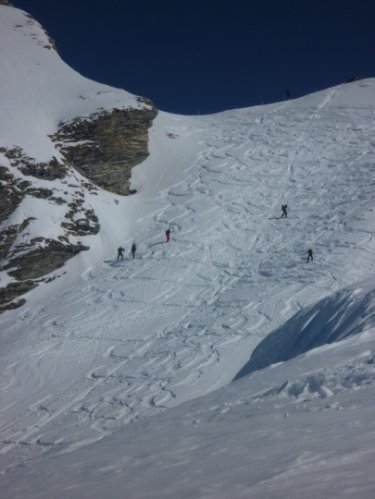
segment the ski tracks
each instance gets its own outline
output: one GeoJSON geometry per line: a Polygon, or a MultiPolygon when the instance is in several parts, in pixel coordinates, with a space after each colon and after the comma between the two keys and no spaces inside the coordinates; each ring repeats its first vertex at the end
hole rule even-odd
{"type": "MultiPolygon", "coordinates": [[[[19,320],[27,321],[39,343],[34,358],[31,337],[28,349],[20,350],[17,364],[9,365],[0,388],[5,395],[15,389],[15,396],[22,394],[28,385],[18,386],[15,378],[33,376],[35,369],[51,374],[47,384],[41,377],[37,386],[31,386],[30,400],[25,401],[26,413],[21,417],[14,412],[14,422],[3,430],[3,453],[13,452],[15,462],[25,456],[25,446],[31,455],[51,447],[73,449],[127,423],[153,414],[228,383],[263,337],[304,306],[345,283],[366,273],[373,259],[373,238],[362,236],[361,249],[364,255],[355,270],[343,271],[346,256],[355,249],[356,239],[341,235],[357,216],[362,235],[367,228],[365,208],[371,195],[370,178],[358,178],[357,172],[363,162],[372,161],[371,112],[364,110],[360,112],[361,129],[357,132],[343,109],[331,107],[335,95],[331,91],[314,110],[284,106],[258,119],[252,110],[244,111],[235,118],[223,116],[219,126],[213,127],[209,119],[199,132],[201,144],[197,155],[178,182],[163,189],[156,204],[159,208],[141,219],[147,239],[139,241],[136,259],[85,270],[80,286],[51,301],[50,308],[60,312],[65,322],[41,309],[22,315],[19,320]],[[291,207],[289,219],[269,220],[279,214],[280,192],[284,193],[291,207]],[[310,245],[315,249],[315,265],[305,265],[305,252],[310,245]],[[173,227],[172,241],[166,245],[162,236],[166,226],[173,227]],[[359,133],[367,154],[353,149],[359,133]],[[346,201],[340,207],[337,198],[346,201]]],[[[10,395],[4,407],[11,414],[12,404],[10,395]]]]}

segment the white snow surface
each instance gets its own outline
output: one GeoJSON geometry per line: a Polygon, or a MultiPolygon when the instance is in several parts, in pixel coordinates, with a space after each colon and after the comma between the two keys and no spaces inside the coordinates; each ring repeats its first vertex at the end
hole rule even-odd
{"type": "MultiPolygon", "coordinates": [[[[138,194],[124,198],[101,190],[86,193],[101,223],[101,233],[84,239],[91,246],[53,274],[60,277],[27,293],[25,307],[0,315],[0,497],[5,499],[156,498],[373,498],[375,491],[375,368],[374,305],[375,218],[374,211],[375,79],[369,79],[335,87],[292,101],[206,116],[188,117],[159,113],[150,132],[150,158],[133,170],[132,183],[138,194]],[[126,247],[125,261],[116,262],[116,249],[120,244],[126,247]],[[280,204],[289,203],[288,219],[280,219],[280,204]],[[171,242],[166,244],[163,233],[169,225],[173,230],[171,242]],[[138,246],[134,261],[128,253],[133,240],[138,246]],[[314,249],[314,262],[306,263],[307,248],[314,249]]],[[[36,138],[56,126],[56,116],[76,112],[65,105],[73,96],[51,90],[43,101],[27,112],[41,114],[33,145],[20,127],[20,142],[27,152],[40,158],[52,152],[36,138]]],[[[24,13],[1,5],[0,16],[14,16],[14,27],[24,13]]],[[[23,27],[13,29],[30,45],[23,27]]],[[[46,48],[43,57],[58,57],[46,48]]],[[[30,198],[27,210],[37,209],[30,198]]],[[[1,119],[1,133],[7,134],[1,119]]],[[[48,218],[34,223],[48,224],[48,218]]]]}

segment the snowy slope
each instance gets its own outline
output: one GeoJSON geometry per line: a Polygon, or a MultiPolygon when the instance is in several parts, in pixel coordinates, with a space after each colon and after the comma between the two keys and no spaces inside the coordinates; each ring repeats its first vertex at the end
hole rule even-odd
{"type": "Polygon", "coordinates": [[[53,156],[60,157],[48,135],[55,133],[59,123],[67,121],[77,116],[87,116],[100,109],[125,108],[129,107],[138,108],[144,107],[136,98],[127,92],[94,82],[83,77],[64,63],[51,45],[49,38],[37,21],[21,10],[8,6],[0,5],[0,67],[2,71],[0,82],[0,129],[1,145],[9,147],[17,145],[38,161],[47,161],[53,156]]]}
{"type": "MultiPolygon", "coordinates": [[[[150,158],[133,170],[132,184],[138,194],[125,198],[101,190],[85,193],[101,222],[100,234],[87,237],[91,249],[68,262],[60,278],[29,292],[26,307],[0,315],[0,368],[1,497],[91,497],[302,497],[343,497],[372,498],[375,487],[370,471],[374,461],[373,280],[375,247],[374,184],[375,80],[370,79],[321,91],[297,100],[208,116],[186,117],[159,113],[150,134],[150,158]],[[249,358],[253,352],[264,369],[231,383],[244,366],[250,372],[249,358]],[[120,243],[126,247],[125,262],[115,262],[115,250],[120,243]],[[288,219],[280,219],[280,204],[287,202],[290,208],[288,219]],[[139,247],[135,259],[130,259],[129,249],[134,239],[139,247]],[[169,225],[173,231],[171,243],[164,243],[164,231],[169,225]],[[306,265],[306,250],[313,247],[315,261],[306,265]]],[[[94,106],[113,106],[118,97],[126,105],[135,105],[130,95],[110,88],[104,95],[95,83],[77,77],[75,89],[62,85],[57,92],[45,87],[46,99],[28,108],[31,117],[42,112],[32,145],[16,116],[9,127],[39,159],[51,155],[46,132],[77,111],[65,105],[75,99],[80,113],[91,112],[94,106]],[[80,81],[88,97],[73,96],[80,81]]],[[[50,68],[57,56],[42,46],[47,40],[42,39],[36,79],[43,89],[45,67],[50,68]]],[[[23,13],[1,6],[1,15],[14,16],[14,29],[23,13]]],[[[28,48],[27,33],[35,26],[26,24],[17,32],[28,48]]],[[[9,102],[21,109],[16,92],[9,102]]]]}
{"type": "MultiPolygon", "coordinates": [[[[34,247],[43,245],[37,240],[63,240],[73,244],[90,245],[92,239],[63,230],[61,222],[67,223],[72,204],[79,203],[80,207],[75,214],[76,219],[84,218],[84,212],[94,210],[87,192],[88,180],[66,164],[67,173],[64,178],[47,179],[26,175],[9,159],[10,155],[5,152],[15,149],[32,164],[47,163],[53,158],[63,161],[60,152],[51,138],[57,131],[60,124],[77,117],[87,117],[96,113],[115,109],[143,109],[148,107],[136,97],[123,90],[113,88],[87,79],[82,76],[65,64],[54,49],[48,36],[38,22],[25,12],[10,6],[0,5],[0,68],[1,72],[0,87],[0,167],[5,168],[13,178],[13,187],[17,183],[28,183],[34,189],[52,191],[54,199],[39,198],[26,194],[8,218],[0,223],[0,235],[11,227],[21,227],[28,220],[27,230],[19,230],[9,254],[13,251],[19,256],[34,247]]],[[[0,288],[5,286],[13,279],[4,271],[0,271],[0,288]]],[[[51,277],[60,276],[62,270],[58,270],[51,277]]],[[[0,189],[4,184],[0,179],[0,189]]]]}
{"type": "MultiPolygon", "coordinates": [[[[4,491],[10,491],[20,476],[13,466],[48,450],[48,463],[52,454],[69,451],[59,468],[69,462],[83,480],[77,498],[94,491],[90,470],[108,472],[109,482],[132,497],[146,497],[154,492],[155,483],[143,486],[143,478],[162,465],[169,469],[175,452],[180,453],[176,440],[182,438],[181,462],[197,460],[181,429],[181,411],[190,413],[189,405],[160,417],[160,423],[147,417],[228,384],[245,365],[253,349],[266,336],[304,308],[372,275],[374,259],[373,138],[375,81],[369,80],[324,91],[297,101],[203,117],[183,117],[160,114],[151,133],[151,158],[134,170],[133,183],[139,194],[124,200],[103,192],[92,200],[105,229],[93,241],[91,250],[68,264],[66,276],[32,292],[27,307],[16,314],[8,312],[0,319],[2,328],[2,465],[8,472],[4,491]],[[129,447],[151,458],[134,461],[140,465],[135,474],[132,459],[123,459],[130,474],[117,471],[118,460],[129,440],[129,447]],[[134,239],[139,243],[136,259],[118,263],[111,259],[119,242],[128,248],[134,239]],[[122,433],[80,451],[81,447],[102,438],[131,421],[143,420],[138,433],[133,424],[122,433]],[[279,220],[279,205],[286,200],[291,207],[288,219],[279,220]],[[162,233],[169,224],[174,230],[172,243],[165,245],[162,233]],[[315,263],[305,264],[306,248],[314,247],[315,263]],[[88,463],[85,474],[77,463],[83,459],[88,463]],[[165,448],[161,464],[156,449],[165,448]],[[145,440],[156,446],[152,452],[146,445],[145,440]],[[101,462],[105,447],[110,455],[101,462]]],[[[347,428],[354,417],[360,426],[353,437],[354,447],[370,442],[373,434],[366,415],[374,408],[367,400],[373,387],[372,374],[365,374],[365,389],[357,398],[357,384],[344,382],[353,354],[360,369],[371,370],[372,341],[371,324],[366,322],[366,335],[362,344],[356,337],[324,351],[316,367],[322,372],[345,361],[341,382],[336,374],[329,375],[330,385],[326,389],[309,378],[312,367],[302,359],[285,364],[283,377],[271,369],[271,382],[265,377],[264,391],[271,390],[270,403],[249,407],[260,387],[262,372],[237,384],[211,395],[220,407],[227,403],[229,389],[241,411],[256,410],[257,420],[240,416],[233,421],[220,412],[221,425],[211,427],[211,398],[191,402],[206,423],[207,443],[198,432],[201,477],[193,485],[190,477],[199,471],[196,467],[186,468],[186,480],[165,471],[173,487],[185,490],[186,497],[204,497],[205,484],[216,493],[215,482],[226,468],[225,480],[232,483],[248,475],[247,486],[253,485],[248,466],[238,467],[237,455],[243,456],[239,442],[259,448],[266,419],[263,463],[269,459],[269,470],[263,464],[259,473],[278,474],[278,460],[269,456],[285,454],[285,438],[273,452],[274,436],[286,432],[288,442],[307,424],[304,448],[310,449],[316,438],[309,425],[323,426],[316,449],[305,453],[297,441],[285,459],[292,475],[301,467],[323,474],[330,440],[341,440],[342,430],[332,434],[338,411],[324,412],[320,401],[342,384],[348,388],[348,403],[333,401],[333,408],[342,407],[340,423],[347,428]],[[284,423],[285,406],[273,414],[285,392],[287,401],[297,393],[299,422],[284,423]],[[304,401],[309,385],[316,386],[312,411],[311,418],[306,419],[304,401]],[[212,442],[221,440],[227,434],[225,457],[212,442]],[[255,423],[261,430],[254,436],[245,437],[255,423]],[[209,468],[213,452],[220,467],[209,468]],[[290,378],[297,388],[284,388],[283,383],[290,378]],[[277,418],[283,421],[281,428],[271,431],[277,418]],[[241,408],[243,391],[249,395],[241,408]],[[323,458],[314,457],[320,448],[323,458]]],[[[72,481],[48,483],[55,497],[65,497],[67,488],[79,479],[72,477],[72,481]]],[[[369,444],[358,459],[359,477],[368,472],[361,466],[371,448],[369,444]]],[[[324,475],[331,485],[346,468],[337,461],[337,473],[324,475]]],[[[30,474],[41,480],[37,469],[47,466],[43,458],[30,468],[30,474]]],[[[329,459],[335,460],[341,449],[334,447],[329,459]]],[[[247,497],[246,492],[234,492],[230,497],[247,497]]],[[[332,300],[340,305],[340,292],[332,300]]],[[[158,497],[169,497],[164,489],[158,497]]],[[[229,497],[225,487],[221,497],[229,497]]]]}
{"type": "Polygon", "coordinates": [[[374,395],[375,372],[374,327],[357,336],[314,350],[300,357],[255,373],[216,392],[183,404],[158,416],[127,426],[101,441],[71,453],[50,454],[4,476],[0,488],[5,497],[38,499],[97,498],[109,497],[115,499],[126,497],[134,499],[159,498],[205,498],[209,499],[246,498],[264,499],[348,497],[366,499],[372,498],[375,490],[374,467],[375,404],[374,395]]]}

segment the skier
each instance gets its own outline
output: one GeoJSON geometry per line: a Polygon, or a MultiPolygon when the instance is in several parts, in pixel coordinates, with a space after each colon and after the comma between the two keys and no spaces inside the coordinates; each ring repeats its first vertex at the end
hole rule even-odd
{"type": "Polygon", "coordinates": [[[117,251],[117,261],[122,260],[124,259],[123,254],[124,256],[124,248],[120,246],[117,251]]]}
{"type": "Polygon", "coordinates": [[[281,217],[281,218],[283,217],[287,217],[287,211],[288,207],[287,204],[283,204],[281,207],[282,212],[281,217]]]}
{"type": "Polygon", "coordinates": [[[165,231],[166,241],[167,242],[169,242],[171,237],[171,232],[172,232],[170,228],[169,228],[165,231]]]}
{"type": "Polygon", "coordinates": [[[307,263],[310,263],[308,262],[313,261],[313,251],[312,249],[308,249],[307,254],[308,255],[307,258],[307,263]]]}
{"type": "Polygon", "coordinates": [[[134,259],[137,248],[136,244],[134,241],[131,247],[132,258],[134,259]]]}

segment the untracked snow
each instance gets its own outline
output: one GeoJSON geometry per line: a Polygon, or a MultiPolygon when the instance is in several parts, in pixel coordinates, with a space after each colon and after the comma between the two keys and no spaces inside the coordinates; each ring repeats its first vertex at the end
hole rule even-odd
{"type": "MultiPolygon", "coordinates": [[[[125,198],[103,191],[86,194],[100,220],[101,232],[85,239],[90,247],[53,274],[60,277],[26,294],[26,306],[0,315],[0,400],[1,465],[0,496],[4,498],[223,498],[348,497],[369,499],[374,496],[375,386],[374,300],[375,222],[374,210],[375,80],[370,79],[328,89],[297,100],[206,116],[186,117],[159,113],[150,132],[150,158],[133,170],[132,185],[138,194],[125,198]],[[120,244],[126,247],[125,261],[116,262],[116,249],[120,244]],[[289,204],[288,218],[280,219],[280,204],[289,204]],[[133,240],[138,246],[134,261],[128,253],[133,240]],[[306,263],[307,248],[314,249],[314,262],[306,263]],[[172,242],[165,243],[164,231],[172,228],[172,242]]],[[[35,119],[43,133],[56,126],[47,115],[67,117],[66,94],[49,92],[42,104],[43,120],[35,119]]],[[[82,83],[85,93],[95,83],[82,83]]]]}

